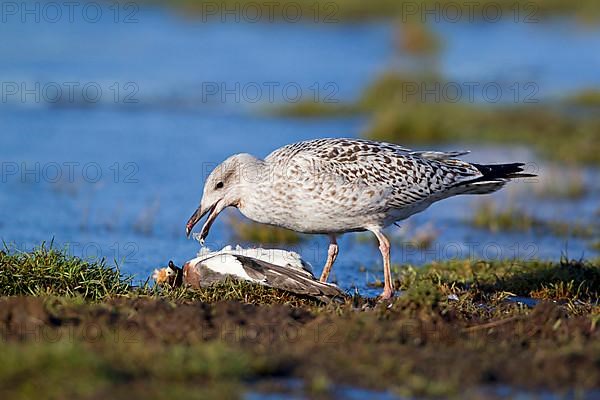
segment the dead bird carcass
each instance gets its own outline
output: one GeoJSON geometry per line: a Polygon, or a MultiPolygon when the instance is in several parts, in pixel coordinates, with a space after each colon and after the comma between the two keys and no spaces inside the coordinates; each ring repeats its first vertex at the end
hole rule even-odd
{"type": "Polygon", "coordinates": [[[336,285],[322,282],[316,279],[309,264],[302,260],[297,253],[276,249],[243,249],[238,246],[235,250],[228,246],[216,252],[203,251],[195,258],[185,263],[183,268],[177,267],[171,260],[168,267],[154,270],[153,277],[158,284],[167,284],[173,287],[185,285],[195,288],[205,287],[216,282],[222,282],[229,277],[239,280],[251,282],[286,291],[300,295],[313,297],[325,301],[334,298],[342,298],[347,297],[346,293],[336,285]]]}

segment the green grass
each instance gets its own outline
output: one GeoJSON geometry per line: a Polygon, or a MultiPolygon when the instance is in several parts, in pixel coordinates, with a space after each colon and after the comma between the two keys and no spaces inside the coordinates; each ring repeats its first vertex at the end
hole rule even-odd
{"type": "Polygon", "coordinates": [[[0,344],[0,397],[7,399],[26,399],[37,398],[43,394],[43,398],[86,398],[101,394],[113,398],[113,391],[120,398],[135,395],[153,398],[171,398],[182,389],[187,398],[212,395],[228,396],[239,395],[241,380],[254,377],[262,367],[246,353],[238,351],[217,342],[190,346],[174,345],[168,347],[160,346],[149,346],[143,343],[125,343],[103,339],[93,347],[83,341],[62,340],[55,343],[0,344]],[[137,387],[140,383],[146,386],[142,391],[137,387]],[[174,391],[161,389],[161,386],[173,388],[174,391]]]}
{"type": "Polygon", "coordinates": [[[420,57],[425,57],[437,54],[441,49],[443,44],[441,39],[430,27],[430,25],[422,23],[419,18],[397,24],[398,30],[398,34],[397,45],[402,53],[420,57]]]}
{"type": "Polygon", "coordinates": [[[326,115],[328,118],[345,117],[354,115],[359,111],[357,107],[350,105],[335,103],[316,102],[312,100],[303,100],[296,103],[292,103],[270,107],[264,110],[267,114],[282,117],[311,118],[321,118],[326,115]]]}
{"type": "Polygon", "coordinates": [[[491,262],[462,260],[433,263],[418,269],[410,266],[396,266],[394,275],[397,287],[408,291],[414,300],[421,298],[431,298],[440,299],[444,296],[452,293],[472,299],[483,300],[504,293],[547,300],[579,300],[597,304],[600,300],[600,263],[589,261],[563,260],[556,262],[535,260],[531,261],[508,260],[491,262]]]}
{"type": "Polygon", "coordinates": [[[536,219],[522,210],[514,207],[508,207],[504,209],[500,209],[491,201],[479,203],[472,216],[471,225],[475,227],[489,230],[494,232],[503,231],[528,231],[539,225],[540,221],[536,219]]]}
{"type": "Polygon", "coordinates": [[[188,301],[212,303],[224,301],[240,301],[249,304],[261,305],[284,304],[295,307],[310,306],[318,306],[322,304],[319,300],[297,295],[281,290],[251,283],[228,278],[222,282],[215,283],[207,287],[198,289],[193,289],[184,287],[178,288],[173,288],[167,287],[140,290],[134,293],[146,295],[156,298],[167,298],[173,301],[188,301]]]}
{"type": "Polygon", "coordinates": [[[566,104],[571,104],[576,106],[587,107],[600,107],[600,89],[586,89],[566,98],[566,104]]]}
{"type": "Polygon", "coordinates": [[[592,164],[600,162],[600,118],[579,118],[567,114],[559,109],[541,105],[503,106],[487,106],[458,103],[414,103],[402,101],[396,101],[383,106],[374,114],[370,125],[364,134],[367,138],[391,142],[429,144],[464,142],[495,143],[510,145],[518,143],[535,147],[545,157],[572,164],[592,164]]]}
{"type": "MultiPolygon", "coordinates": [[[[469,21],[468,17],[473,4],[457,2],[450,0],[381,0],[374,2],[370,2],[359,0],[288,0],[275,3],[277,7],[273,8],[273,2],[245,0],[226,0],[216,4],[223,9],[244,9],[252,4],[248,18],[253,18],[258,7],[265,22],[270,22],[268,16],[272,14],[275,21],[284,21],[296,16],[296,10],[300,11],[300,19],[306,22],[325,21],[332,23],[398,18],[416,20],[421,18],[420,10],[444,10],[447,4],[452,4],[453,8],[460,7],[462,12],[464,21],[469,21]],[[283,8],[293,3],[293,8],[287,13],[282,12],[283,8]]],[[[476,3],[473,16],[477,20],[483,20],[483,7],[494,6],[489,15],[494,15],[498,6],[509,21],[515,19],[515,6],[519,5],[518,21],[535,21],[548,16],[565,15],[571,15],[586,20],[600,15],[600,8],[597,2],[590,0],[572,2],[561,0],[526,0],[502,1],[485,0],[476,3]]],[[[206,4],[214,6],[215,2],[190,0],[145,0],[151,4],[160,4],[182,10],[186,15],[210,17],[206,4]]],[[[426,17],[431,20],[436,17],[430,14],[426,17]]],[[[220,21],[220,13],[213,17],[220,21]]]]}
{"type": "Polygon", "coordinates": [[[590,184],[585,180],[582,169],[569,169],[562,167],[544,168],[544,172],[537,179],[534,189],[535,195],[541,198],[576,200],[580,199],[586,196],[590,193],[590,184]]]}
{"type": "Polygon", "coordinates": [[[398,101],[419,102],[420,98],[414,91],[415,84],[431,85],[440,84],[444,81],[438,75],[429,73],[419,74],[402,73],[387,71],[366,87],[357,102],[352,104],[342,103],[329,103],[317,102],[310,100],[280,105],[266,110],[272,115],[290,117],[303,117],[310,118],[348,116],[362,114],[370,114],[377,111],[386,104],[398,101]]]}
{"type": "Polygon", "coordinates": [[[428,87],[433,87],[444,83],[443,78],[435,73],[429,72],[417,74],[393,71],[387,71],[383,73],[367,86],[358,101],[357,108],[363,112],[368,113],[375,112],[379,110],[387,104],[399,102],[416,103],[423,101],[422,100],[416,89],[421,85],[428,87]]]}
{"type": "Polygon", "coordinates": [[[133,286],[133,276],[121,274],[118,269],[107,265],[104,260],[89,261],[70,256],[66,249],[58,249],[44,244],[30,252],[0,252],[0,296],[18,296],[22,295],[68,297],[79,299],[86,302],[98,302],[119,297],[141,297],[164,298],[173,301],[190,301],[213,302],[235,300],[253,304],[288,304],[294,306],[321,304],[318,300],[295,295],[285,291],[231,279],[204,288],[192,290],[185,288],[152,287],[148,284],[133,286]]]}
{"type": "Polygon", "coordinates": [[[514,231],[535,232],[541,234],[550,234],[561,237],[569,237],[591,239],[598,235],[598,230],[600,227],[589,223],[588,224],[555,220],[547,220],[538,218],[513,205],[501,208],[491,201],[488,201],[479,203],[472,215],[471,219],[469,223],[476,228],[485,229],[495,232],[506,231],[514,231]]]}
{"type": "Polygon", "coordinates": [[[88,261],[75,257],[69,256],[66,249],[60,250],[43,244],[32,252],[11,252],[8,248],[0,254],[0,296],[29,295],[79,296],[92,301],[100,301],[112,296],[127,294],[131,288],[131,277],[123,276],[116,267],[109,267],[104,260],[88,261]]]}
{"type": "MultiPolygon", "coordinates": [[[[98,302],[122,298],[142,298],[165,299],[169,301],[215,303],[225,301],[239,301],[250,304],[261,305],[286,304],[295,307],[317,307],[323,304],[319,301],[294,295],[285,291],[230,279],[205,288],[197,289],[142,286],[138,287],[131,285],[132,277],[120,275],[116,269],[109,267],[103,262],[88,262],[43,245],[29,253],[0,254],[1,271],[0,295],[5,296],[27,295],[60,298],[70,298],[84,302],[98,302]]],[[[600,266],[593,262],[582,262],[519,261],[473,262],[460,260],[432,264],[417,269],[410,266],[396,267],[397,289],[421,291],[423,281],[435,281],[447,285],[484,284],[487,292],[510,291],[525,296],[531,296],[534,290],[550,290],[548,285],[562,285],[572,290],[562,297],[592,300],[600,298],[600,266]]]]}

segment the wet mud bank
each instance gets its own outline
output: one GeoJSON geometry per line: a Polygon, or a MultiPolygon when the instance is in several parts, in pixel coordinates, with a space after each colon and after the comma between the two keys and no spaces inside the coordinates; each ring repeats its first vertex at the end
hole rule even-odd
{"type": "Polygon", "coordinates": [[[376,390],[388,390],[399,395],[427,397],[457,395],[469,389],[507,385],[527,390],[578,391],[584,393],[600,387],[600,340],[597,306],[574,312],[566,306],[543,301],[531,308],[506,301],[488,306],[495,308],[474,314],[465,312],[454,301],[431,306],[419,304],[400,298],[389,304],[370,304],[354,299],[354,304],[293,306],[277,304],[247,304],[237,301],[202,302],[189,300],[180,302],[147,297],[114,299],[94,304],[56,297],[5,297],[0,300],[0,330],[3,348],[16,347],[21,350],[20,368],[10,366],[9,355],[0,356],[5,359],[1,391],[7,395],[18,388],[19,371],[27,370],[33,380],[45,372],[44,365],[38,358],[46,359],[59,346],[68,353],[64,356],[68,361],[71,347],[79,356],[71,364],[60,361],[53,367],[91,375],[89,387],[82,392],[67,392],[94,397],[108,387],[119,387],[119,393],[145,392],[164,379],[194,393],[197,385],[219,391],[230,390],[239,397],[249,388],[278,379],[301,379],[307,383],[305,390],[313,390],[326,397],[329,389],[341,384],[376,390]],[[97,388],[94,376],[102,377],[102,384],[97,388]]]}

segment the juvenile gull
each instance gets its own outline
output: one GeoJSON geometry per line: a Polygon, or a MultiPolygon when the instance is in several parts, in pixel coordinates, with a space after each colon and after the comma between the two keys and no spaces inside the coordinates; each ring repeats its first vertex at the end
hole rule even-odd
{"type": "Polygon", "coordinates": [[[230,206],[237,207],[243,215],[256,222],[278,226],[300,232],[314,234],[327,234],[330,239],[327,260],[320,279],[325,283],[339,251],[335,236],[346,232],[371,231],[378,239],[384,267],[384,289],[381,297],[385,299],[394,296],[390,268],[390,245],[382,230],[386,227],[424,210],[434,202],[459,194],[487,194],[498,190],[513,178],[533,176],[523,173],[523,163],[485,165],[465,162],[456,158],[469,152],[415,151],[393,144],[357,139],[317,139],[288,145],[274,151],[263,160],[248,154],[234,154],[213,170],[206,180],[200,205],[187,222],[186,231],[188,236],[195,225],[205,214],[209,215],[200,233],[200,240],[205,239],[214,220],[223,209],[230,206]]]}

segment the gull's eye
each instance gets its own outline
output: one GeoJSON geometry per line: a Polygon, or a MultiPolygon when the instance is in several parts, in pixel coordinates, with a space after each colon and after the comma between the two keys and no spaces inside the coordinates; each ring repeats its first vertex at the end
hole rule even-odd
{"type": "Polygon", "coordinates": [[[218,189],[220,189],[224,187],[224,186],[223,182],[219,182],[217,183],[215,188],[218,189]]]}

